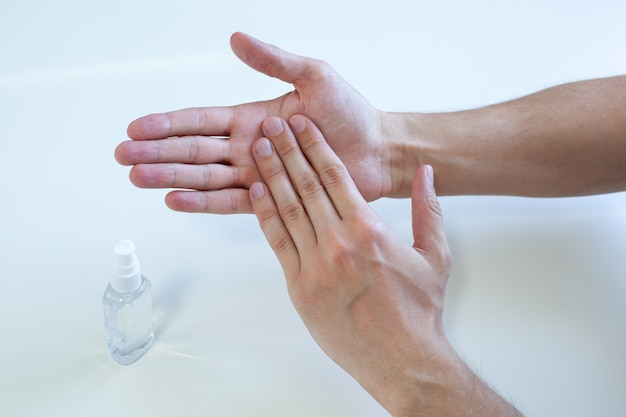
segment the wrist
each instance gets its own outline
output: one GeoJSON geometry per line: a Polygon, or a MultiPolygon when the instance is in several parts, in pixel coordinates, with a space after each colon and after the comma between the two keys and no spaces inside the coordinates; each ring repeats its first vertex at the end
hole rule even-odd
{"type": "Polygon", "coordinates": [[[490,135],[500,137],[504,135],[496,117],[489,113],[486,117],[483,112],[465,111],[448,113],[385,113],[382,120],[385,138],[388,143],[390,158],[390,174],[392,187],[388,197],[410,197],[412,181],[417,169],[424,164],[432,165],[435,173],[435,184],[438,195],[487,194],[502,191],[495,188],[498,184],[497,178],[506,172],[511,151],[504,146],[495,147],[490,135]],[[482,126],[481,136],[476,134],[476,122],[482,126]]]}
{"type": "Polygon", "coordinates": [[[425,355],[422,351],[418,359],[404,367],[399,374],[388,380],[382,379],[383,384],[378,385],[378,391],[373,395],[393,417],[412,417],[418,415],[440,416],[459,415],[478,415],[486,417],[523,417],[519,411],[488,386],[470,369],[446,340],[425,355]]]}
{"type": "Polygon", "coordinates": [[[428,164],[434,167],[436,186],[438,195],[451,195],[464,192],[458,190],[460,167],[466,164],[468,155],[464,154],[462,149],[453,149],[458,146],[454,139],[456,135],[450,129],[448,125],[450,121],[446,113],[389,112],[379,111],[380,119],[381,154],[386,156],[382,167],[388,167],[385,173],[387,177],[386,183],[390,185],[384,189],[381,197],[406,198],[411,196],[412,183],[416,172],[422,165],[428,164]]]}
{"type": "Polygon", "coordinates": [[[390,191],[385,197],[405,198],[410,197],[413,179],[417,169],[428,161],[428,155],[437,152],[433,145],[428,143],[425,138],[424,129],[426,121],[426,115],[419,113],[409,113],[381,112],[381,125],[382,133],[389,157],[389,172],[391,187],[390,191]]]}
{"type": "Polygon", "coordinates": [[[452,383],[455,379],[453,375],[458,375],[459,365],[455,363],[456,353],[444,343],[444,346],[437,349],[429,349],[431,354],[425,354],[423,349],[416,350],[416,357],[408,361],[401,367],[397,368],[390,378],[380,378],[371,393],[392,416],[399,417],[421,415],[425,412],[429,415],[440,415],[436,413],[429,414],[442,409],[444,400],[452,397],[452,383]]]}

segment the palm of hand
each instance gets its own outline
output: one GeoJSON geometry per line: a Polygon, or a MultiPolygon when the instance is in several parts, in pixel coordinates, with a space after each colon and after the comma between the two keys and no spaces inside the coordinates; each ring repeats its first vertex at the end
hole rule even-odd
{"type": "Polygon", "coordinates": [[[343,161],[364,198],[370,202],[385,195],[391,188],[391,184],[383,174],[386,156],[381,154],[383,140],[379,120],[379,112],[328,67],[329,74],[323,78],[316,77],[317,82],[304,82],[302,87],[271,101],[244,104],[234,107],[229,141],[230,149],[228,163],[238,171],[236,185],[246,188],[259,179],[260,175],[250,152],[250,147],[255,140],[262,136],[261,123],[270,116],[277,116],[287,120],[297,114],[305,115],[317,124],[331,147],[343,161]]]}
{"type": "Polygon", "coordinates": [[[391,188],[390,176],[385,176],[385,163],[390,157],[383,154],[383,142],[379,112],[368,103],[357,91],[353,89],[330,68],[319,62],[321,75],[316,75],[317,82],[306,84],[283,97],[279,116],[286,120],[296,114],[302,114],[310,118],[319,128],[331,147],[344,163],[362,195],[368,201],[373,201],[387,194],[391,188]]]}
{"type": "Polygon", "coordinates": [[[247,190],[260,176],[250,151],[252,143],[262,135],[261,123],[270,116],[278,116],[286,120],[296,114],[306,115],[320,127],[330,145],[344,162],[364,198],[369,201],[382,197],[391,189],[388,156],[384,152],[380,115],[359,93],[350,86],[328,65],[320,61],[295,56],[240,34],[233,48],[243,61],[255,69],[293,84],[296,90],[276,99],[227,107],[186,109],[168,113],[146,116],[131,123],[128,132],[133,141],[122,143],[116,151],[116,159],[124,165],[133,165],[130,175],[132,183],[143,188],[172,188],[177,189],[167,195],[166,202],[170,208],[179,211],[217,213],[237,213],[252,212],[247,190]]]}

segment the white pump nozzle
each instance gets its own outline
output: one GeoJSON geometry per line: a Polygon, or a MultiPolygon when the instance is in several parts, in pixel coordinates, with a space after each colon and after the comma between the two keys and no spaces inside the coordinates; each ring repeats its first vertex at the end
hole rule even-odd
{"type": "Polygon", "coordinates": [[[117,291],[123,293],[129,293],[135,291],[141,284],[141,272],[139,263],[136,256],[134,244],[129,240],[121,240],[114,246],[113,275],[112,273],[111,286],[117,291]]]}

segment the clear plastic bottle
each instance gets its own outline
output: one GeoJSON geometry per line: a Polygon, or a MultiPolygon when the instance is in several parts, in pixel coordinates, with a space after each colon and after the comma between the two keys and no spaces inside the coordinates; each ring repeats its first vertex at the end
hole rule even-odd
{"type": "Polygon", "coordinates": [[[121,365],[128,365],[135,362],[148,351],[154,339],[152,316],[152,302],[150,281],[141,275],[140,265],[135,254],[134,244],[128,240],[121,240],[114,247],[113,273],[109,284],[102,298],[104,313],[105,328],[107,347],[109,356],[121,365]]]}

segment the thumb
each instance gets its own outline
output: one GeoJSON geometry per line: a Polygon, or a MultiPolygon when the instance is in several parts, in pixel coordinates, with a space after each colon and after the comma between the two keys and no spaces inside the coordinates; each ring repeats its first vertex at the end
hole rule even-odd
{"type": "Polygon", "coordinates": [[[256,70],[271,77],[277,78],[285,82],[292,84],[297,85],[299,79],[306,75],[310,67],[314,60],[289,53],[275,46],[260,41],[244,33],[238,32],[232,35],[230,40],[231,48],[237,57],[247,65],[256,70]]]}
{"type": "Polygon", "coordinates": [[[446,268],[449,268],[451,262],[450,257],[450,253],[445,234],[443,223],[442,212],[434,187],[434,178],[432,166],[424,165],[418,169],[413,181],[412,190],[412,223],[414,242],[413,248],[421,253],[427,259],[436,262],[446,268]]]}

